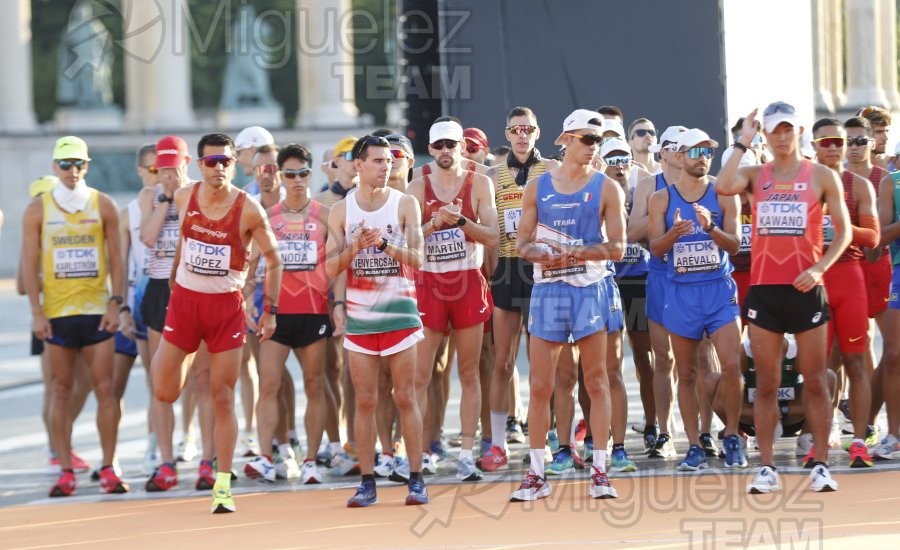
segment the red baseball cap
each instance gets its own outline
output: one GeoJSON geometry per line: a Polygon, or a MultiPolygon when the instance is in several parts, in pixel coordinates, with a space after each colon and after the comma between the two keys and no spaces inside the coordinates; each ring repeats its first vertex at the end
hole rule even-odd
{"type": "Polygon", "coordinates": [[[472,127],[464,129],[463,135],[465,140],[474,144],[483,149],[490,149],[488,139],[485,133],[479,128],[472,127]]]}
{"type": "Polygon", "coordinates": [[[175,168],[180,167],[186,164],[185,157],[189,156],[187,144],[183,139],[177,136],[165,136],[156,143],[156,160],[155,165],[157,169],[162,168],[175,168]]]}

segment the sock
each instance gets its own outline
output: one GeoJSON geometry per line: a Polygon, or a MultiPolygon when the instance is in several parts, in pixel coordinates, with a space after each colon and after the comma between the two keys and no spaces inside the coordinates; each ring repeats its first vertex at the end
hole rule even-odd
{"type": "Polygon", "coordinates": [[[762,465],[769,468],[773,471],[777,471],[777,468],[773,465],[762,465]]]}
{"type": "Polygon", "coordinates": [[[544,462],[545,452],[544,448],[540,448],[536,449],[530,449],[530,470],[543,479],[545,477],[544,470],[544,462]]]}
{"type": "Polygon", "coordinates": [[[851,444],[858,443],[865,445],[865,443],[863,439],[854,437],[851,442],[851,444]]]}
{"type": "Polygon", "coordinates": [[[464,450],[460,450],[459,456],[459,460],[461,461],[467,458],[471,460],[473,459],[473,451],[470,449],[462,449],[464,450]]]}
{"type": "Polygon", "coordinates": [[[284,443],[279,445],[278,446],[279,454],[282,460],[288,457],[294,457],[294,453],[293,449],[289,443],[284,443]]]}
{"type": "Polygon", "coordinates": [[[298,440],[297,433],[295,429],[290,429],[292,430],[288,430],[288,436],[289,440],[298,440]]]}
{"type": "Polygon", "coordinates": [[[584,444],[586,448],[588,447],[592,447],[593,445],[593,438],[591,435],[587,435],[584,440],[584,444]]]}
{"type": "Polygon", "coordinates": [[[496,412],[492,410],[490,413],[491,420],[492,446],[496,446],[504,450],[506,446],[506,422],[507,416],[506,412],[496,412]]]}
{"type": "Polygon", "coordinates": [[[824,462],[818,461],[814,461],[812,465],[813,469],[814,468],[818,466],[823,466],[827,468],[827,464],[824,462]]]}
{"type": "Polygon", "coordinates": [[[603,450],[593,449],[593,466],[599,469],[599,471],[603,472],[607,471],[605,469],[607,456],[607,452],[604,448],[603,450]]]}
{"type": "Polygon", "coordinates": [[[230,489],[231,479],[231,472],[217,472],[216,475],[215,487],[222,487],[230,489]]]}
{"type": "Polygon", "coordinates": [[[410,471],[410,475],[409,479],[412,483],[412,481],[417,481],[421,482],[422,480],[422,473],[417,471],[415,472],[410,471]]]}
{"type": "Polygon", "coordinates": [[[155,453],[158,443],[157,437],[154,432],[150,432],[147,436],[147,453],[155,453]]]}
{"type": "MultiPolygon", "coordinates": [[[[170,462],[165,462],[167,463],[162,463],[161,466],[166,466],[174,470],[175,468],[175,464],[170,462]]],[[[206,461],[201,461],[201,465],[204,462],[206,461]]]]}
{"type": "Polygon", "coordinates": [[[343,449],[339,441],[337,442],[333,442],[329,443],[329,447],[331,451],[332,455],[337,455],[341,453],[343,449]]]}
{"type": "Polygon", "coordinates": [[[365,483],[370,482],[374,486],[375,482],[374,474],[363,474],[362,477],[362,483],[365,483]]]}
{"type": "Polygon", "coordinates": [[[613,446],[613,450],[622,449],[624,450],[624,443],[614,443],[613,446]]]}

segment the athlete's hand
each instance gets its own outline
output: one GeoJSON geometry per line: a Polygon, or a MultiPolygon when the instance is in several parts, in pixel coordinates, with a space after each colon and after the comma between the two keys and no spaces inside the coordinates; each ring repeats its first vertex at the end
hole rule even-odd
{"type": "Polygon", "coordinates": [[[106,313],[103,316],[98,330],[103,330],[110,333],[114,333],[117,331],[119,324],[119,304],[112,300],[108,305],[106,313]]]}
{"type": "Polygon", "coordinates": [[[41,313],[33,318],[32,330],[36,338],[43,341],[52,338],[52,328],[50,322],[43,313],[41,313]]]}
{"type": "Polygon", "coordinates": [[[554,257],[554,261],[562,265],[567,265],[577,263],[577,258],[573,255],[574,247],[566,244],[550,240],[541,240],[542,243],[549,247],[553,251],[554,257]]]}
{"type": "Polygon", "coordinates": [[[438,212],[438,217],[443,227],[444,226],[456,226],[461,216],[462,202],[458,197],[452,204],[448,204],[441,207],[438,212]]]}
{"type": "Polygon", "coordinates": [[[873,249],[867,248],[863,248],[863,252],[866,260],[872,263],[877,263],[881,256],[882,252],[882,248],[877,248],[873,249]]]}
{"type": "Polygon", "coordinates": [[[276,316],[267,312],[263,312],[263,313],[256,328],[256,333],[260,343],[270,339],[276,328],[276,316]]]}
{"type": "Polygon", "coordinates": [[[365,225],[364,218],[353,234],[351,242],[351,248],[355,254],[364,249],[380,245],[382,240],[381,228],[370,228],[365,225]]]}
{"type": "Polygon", "coordinates": [[[136,337],[136,326],[132,314],[127,310],[119,312],[119,324],[122,335],[128,339],[134,341],[136,337]]]}
{"type": "Polygon", "coordinates": [[[251,301],[246,304],[245,310],[245,321],[247,326],[250,330],[255,332],[258,330],[258,326],[256,320],[258,316],[258,312],[256,307],[254,303],[251,301]]]}
{"type": "Polygon", "coordinates": [[[815,265],[800,273],[792,283],[797,290],[805,293],[811,291],[818,285],[822,278],[824,272],[815,265]]]}
{"type": "Polygon", "coordinates": [[[693,203],[693,208],[698,220],[700,227],[705,228],[709,226],[712,221],[712,217],[710,211],[705,207],[697,203],[693,203]]]}
{"type": "Polygon", "coordinates": [[[676,208],[673,218],[673,226],[668,230],[675,235],[676,239],[686,235],[690,235],[693,231],[694,222],[690,220],[682,220],[680,213],[680,208],[676,208]]]}
{"type": "Polygon", "coordinates": [[[333,328],[332,336],[340,336],[344,334],[346,329],[346,315],[345,306],[339,306],[341,305],[332,308],[332,319],[334,330],[333,328]]]}
{"type": "Polygon", "coordinates": [[[750,147],[753,139],[757,134],[759,130],[760,124],[756,119],[756,115],[758,114],[758,108],[754,108],[749,114],[745,116],[742,125],[740,135],[737,140],[747,147],[750,147]]]}

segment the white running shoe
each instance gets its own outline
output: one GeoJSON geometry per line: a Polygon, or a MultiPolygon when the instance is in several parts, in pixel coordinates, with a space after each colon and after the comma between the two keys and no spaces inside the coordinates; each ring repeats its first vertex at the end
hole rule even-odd
{"type": "Polygon", "coordinates": [[[237,449],[236,455],[243,457],[254,457],[260,455],[260,450],[255,440],[255,437],[250,433],[245,433],[241,439],[237,449]]]}
{"type": "Polygon", "coordinates": [[[358,461],[352,459],[346,451],[342,451],[332,457],[331,463],[330,474],[338,476],[343,476],[359,471],[359,465],[358,461]]]}
{"type": "Polygon", "coordinates": [[[301,473],[300,468],[295,457],[290,455],[286,457],[281,457],[275,465],[276,475],[277,479],[295,480],[301,478],[301,473]]]}
{"type": "Polygon", "coordinates": [[[394,460],[393,456],[382,453],[377,455],[376,462],[374,466],[374,474],[376,477],[387,478],[390,474],[393,467],[394,460]]]}
{"type": "Polygon", "coordinates": [[[525,478],[516,491],[514,491],[510,497],[510,502],[518,502],[533,501],[550,496],[552,488],[548,481],[529,470],[526,474],[525,478]]]}
{"type": "Polygon", "coordinates": [[[476,467],[473,458],[466,458],[459,461],[456,477],[458,480],[465,481],[480,481],[483,477],[482,472],[476,467]]]}
{"type": "Polygon", "coordinates": [[[191,462],[198,456],[198,450],[193,435],[188,433],[178,445],[176,456],[176,462],[191,462]]]}
{"type": "Polygon", "coordinates": [[[900,452],[900,442],[898,442],[898,438],[892,435],[888,434],[875,446],[872,448],[871,455],[873,459],[882,461],[885,460],[892,460],[894,452],[900,452]]]}
{"type": "Polygon", "coordinates": [[[748,493],[755,494],[763,494],[780,491],[781,489],[779,473],[768,466],[763,466],[756,474],[751,482],[747,486],[748,493]]]}
{"type": "Polygon", "coordinates": [[[302,465],[301,470],[301,482],[304,484],[317,484],[321,483],[322,478],[319,472],[315,460],[305,460],[302,465]]]}
{"type": "Polygon", "coordinates": [[[804,457],[808,455],[812,449],[814,441],[812,434],[808,433],[804,433],[797,437],[796,448],[796,456],[800,457],[804,457]]]}
{"type": "Polygon", "coordinates": [[[819,464],[813,468],[809,475],[812,489],[817,492],[823,492],[838,491],[838,484],[831,476],[827,467],[821,464],[819,464]]]}
{"type": "Polygon", "coordinates": [[[422,474],[437,474],[437,467],[435,463],[436,461],[430,452],[423,452],[422,465],[422,474]]]}
{"type": "Polygon", "coordinates": [[[410,465],[408,460],[404,457],[399,455],[395,455],[392,465],[392,469],[388,477],[390,481],[401,483],[408,483],[410,476],[410,465]]]}
{"type": "Polygon", "coordinates": [[[158,455],[153,451],[147,451],[144,455],[143,463],[142,465],[143,473],[148,476],[153,474],[160,463],[158,459],[158,455]]]}
{"type": "Polygon", "coordinates": [[[244,474],[249,478],[264,481],[274,482],[276,479],[276,469],[269,459],[263,456],[259,456],[244,465],[244,474]]]}

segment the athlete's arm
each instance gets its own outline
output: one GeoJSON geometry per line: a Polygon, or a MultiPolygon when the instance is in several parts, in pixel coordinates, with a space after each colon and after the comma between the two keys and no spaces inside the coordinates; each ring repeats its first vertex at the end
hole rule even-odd
{"type": "MultiPolygon", "coordinates": [[[[254,294],[257,284],[255,274],[257,270],[261,256],[260,250],[255,242],[251,242],[251,246],[247,279],[242,291],[245,300],[249,299],[254,294]]],[[[248,301],[248,310],[251,303],[252,302],[248,301]]]]}
{"type": "Polygon", "coordinates": [[[748,189],[751,184],[751,171],[746,169],[751,167],[740,168],[740,162],[743,155],[751,147],[753,138],[757,132],[757,125],[756,116],[758,109],[754,110],[744,118],[740,135],[736,141],[744,145],[744,150],[735,147],[731,155],[718,174],[715,186],[716,193],[722,195],[736,195],[748,189]]]}
{"type": "MultiPolygon", "coordinates": [[[[245,201],[242,217],[247,220],[247,231],[265,259],[266,263],[266,273],[264,279],[263,304],[277,306],[280,291],[283,267],[276,239],[264,210],[260,204],[255,201],[245,201]]],[[[258,323],[257,333],[261,342],[268,340],[275,330],[275,315],[263,311],[258,323]]]]}
{"type": "MultiPolygon", "coordinates": [[[[102,221],[107,255],[107,269],[112,288],[112,295],[120,297],[124,295],[127,274],[124,266],[121,241],[119,230],[119,212],[115,201],[107,195],[100,193],[98,197],[99,209],[102,221]]],[[[110,299],[106,312],[102,318],[100,328],[109,332],[113,333],[118,329],[120,304],[110,299]]]]}
{"type": "MultiPolygon", "coordinates": [[[[131,283],[128,279],[129,256],[131,245],[131,238],[129,209],[127,206],[119,211],[119,231],[122,247],[123,264],[126,278],[125,282],[126,284],[125,288],[129,287],[131,283]]],[[[126,309],[120,308],[120,331],[122,335],[131,340],[135,340],[135,330],[134,321],[130,309],[126,309]]]]}
{"type": "Polygon", "coordinates": [[[332,206],[328,220],[328,233],[329,237],[326,242],[326,272],[329,277],[335,277],[345,271],[349,266],[353,258],[361,248],[354,250],[345,241],[345,201],[341,200],[332,206]]]}
{"type": "MultiPolygon", "coordinates": [[[[707,233],[720,249],[724,250],[730,255],[734,255],[738,253],[740,249],[739,216],[739,196],[717,196],[718,203],[722,211],[722,227],[718,227],[707,233]]],[[[707,221],[706,228],[709,225],[707,221]]]]}
{"type": "Polygon", "coordinates": [[[853,193],[856,204],[859,226],[851,226],[852,236],[851,243],[869,249],[877,247],[880,237],[880,230],[876,210],[874,189],[868,179],[854,174],[853,183],[853,193]]]}
{"type": "Polygon", "coordinates": [[[655,187],[655,176],[648,177],[639,179],[634,192],[632,200],[632,208],[628,223],[627,232],[627,238],[628,242],[636,243],[647,240],[648,236],[648,209],[649,201],[655,187]]]}
{"type": "Polygon", "coordinates": [[[400,227],[404,231],[406,242],[406,247],[400,247],[390,244],[384,250],[385,254],[403,264],[418,269],[422,266],[424,259],[423,243],[424,239],[422,234],[420,210],[418,201],[411,196],[405,195],[400,198],[398,209],[400,227]]]}
{"type": "Polygon", "coordinates": [[[900,237],[900,220],[895,220],[894,187],[892,178],[889,174],[883,177],[879,185],[879,193],[877,201],[877,207],[881,229],[879,246],[884,246],[892,242],[900,237]]]}
{"type": "MultiPolygon", "coordinates": [[[[425,212],[424,185],[424,181],[422,178],[418,178],[411,181],[407,187],[406,194],[414,197],[418,203],[421,212],[425,212]]],[[[429,237],[436,229],[432,218],[427,220],[422,220],[421,227],[423,238],[429,237]]]]}
{"type": "Polygon", "coordinates": [[[23,215],[21,273],[25,292],[28,298],[33,318],[32,330],[37,338],[43,340],[52,337],[52,332],[50,324],[43,311],[40,301],[40,283],[39,279],[41,254],[41,237],[43,210],[42,200],[38,198],[31,201],[26,208],[23,215]]]}
{"type": "Polygon", "coordinates": [[[821,201],[826,205],[831,217],[835,232],[834,237],[830,246],[818,262],[798,275],[792,285],[801,292],[807,292],[814,289],[821,280],[825,271],[830,268],[850,243],[851,239],[849,215],[843,196],[843,187],[834,171],[821,165],[815,165],[813,175],[814,184],[821,190],[821,201]]]}
{"type": "Polygon", "coordinates": [[[675,209],[673,226],[667,230],[665,217],[669,199],[668,189],[663,189],[651,195],[649,207],[649,224],[648,228],[649,248],[652,255],[661,257],[670,251],[679,237],[690,234],[693,230],[694,221],[688,220],[682,220],[680,216],[680,209],[675,209]]]}
{"type": "Polygon", "coordinates": [[[141,188],[138,199],[141,214],[140,233],[141,241],[149,248],[154,248],[164,224],[169,204],[166,202],[160,202],[154,206],[154,200],[157,194],[155,187],[147,188],[141,188]]]}
{"type": "Polygon", "coordinates": [[[534,263],[552,263],[560,258],[547,247],[538,246],[534,240],[537,227],[537,209],[536,198],[538,183],[536,177],[527,182],[523,195],[522,206],[522,214],[517,231],[516,250],[519,256],[525,260],[534,263]]]}
{"type": "Polygon", "coordinates": [[[499,233],[498,216],[494,199],[494,188],[490,179],[482,176],[475,176],[472,187],[472,198],[478,220],[467,220],[461,228],[464,234],[479,243],[483,244],[485,248],[496,249],[499,245],[499,233]]]}
{"type": "MultiPolygon", "coordinates": [[[[185,220],[185,215],[191,187],[181,187],[175,194],[173,199],[181,221],[185,220]]],[[[169,286],[170,290],[174,288],[178,266],[182,260],[181,249],[183,238],[180,234],[178,239],[169,279],[169,286]]]]}

